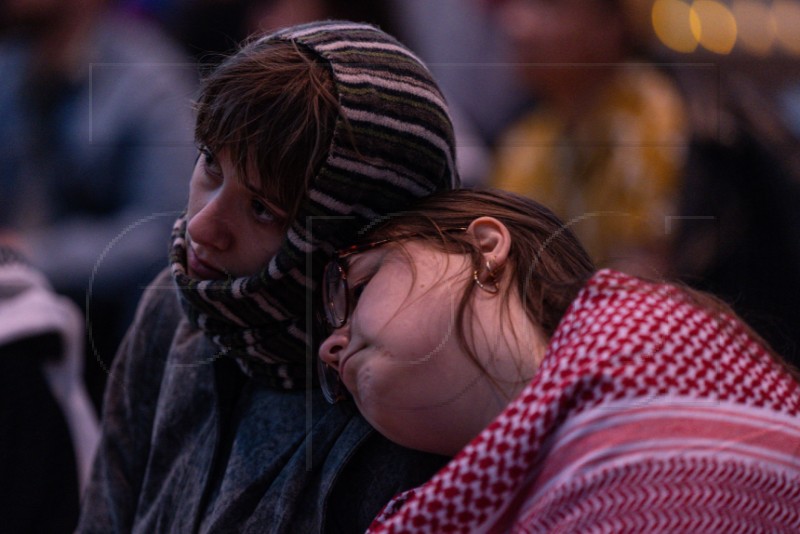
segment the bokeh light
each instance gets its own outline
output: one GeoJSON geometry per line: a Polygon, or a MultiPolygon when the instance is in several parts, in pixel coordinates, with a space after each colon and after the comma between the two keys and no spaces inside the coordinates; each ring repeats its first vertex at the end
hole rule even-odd
{"type": "MultiPolygon", "coordinates": [[[[680,0],[655,0],[652,9],[652,21],[654,30],[657,36],[664,45],[675,51],[685,53],[693,52],[698,47],[698,40],[692,31],[692,18],[696,19],[697,15],[692,10],[689,4],[680,0]]],[[[695,19],[694,24],[698,23],[695,19]]]]}
{"type": "Polygon", "coordinates": [[[717,54],[728,54],[736,47],[752,55],[763,57],[781,51],[800,56],[800,0],[655,0],[652,5],[651,17],[654,32],[663,45],[676,52],[685,53],[695,52],[699,46],[717,54]]]}
{"type": "Polygon", "coordinates": [[[776,41],[776,25],[770,9],[763,0],[735,0],[732,5],[732,11],[738,26],[738,44],[748,52],[758,56],[765,56],[772,52],[776,41]]]}
{"type": "Polygon", "coordinates": [[[788,0],[776,0],[772,6],[772,15],[775,22],[777,40],[783,49],[791,54],[800,55],[800,3],[788,0]]]}
{"type": "Polygon", "coordinates": [[[727,6],[715,0],[696,0],[691,7],[691,11],[696,17],[690,17],[690,27],[693,34],[702,47],[719,54],[729,54],[736,42],[737,32],[737,26],[735,18],[727,6]]]}

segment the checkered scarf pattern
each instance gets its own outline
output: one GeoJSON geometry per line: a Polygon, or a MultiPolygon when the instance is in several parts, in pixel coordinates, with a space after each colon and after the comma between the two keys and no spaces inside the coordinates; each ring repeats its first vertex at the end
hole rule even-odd
{"type": "Polygon", "coordinates": [[[429,482],[394,499],[371,526],[369,533],[596,532],[800,532],[800,385],[731,317],[701,308],[674,286],[647,283],[606,269],[594,276],[573,303],[554,334],[542,364],[534,379],[514,402],[429,482]]]}
{"type": "Polygon", "coordinates": [[[329,64],[340,105],[340,116],[335,126],[329,154],[311,186],[307,200],[292,223],[282,246],[263,271],[252,277],[224,280],[197,280],[186,276],[186,218],[180,218],[173,228],[171,257],[172,273],[192,323],[203,330],[224,355],[235,357],[247,373],[276,387],[292,389],[305,387],[312,358],[310,329],[315,281],[329,253],[353,241],[359,232],[380,217],[406,208],[415,199],[457,185],[454,135],[445,99],[424,64],[402,44],[373,26],[343,21],[329,21],[292,27],[264,37],[248,46],[256,47],[275,41],[293,41],[329,64]],[[342,115],[350,125],[347,131],[342,115]]]}

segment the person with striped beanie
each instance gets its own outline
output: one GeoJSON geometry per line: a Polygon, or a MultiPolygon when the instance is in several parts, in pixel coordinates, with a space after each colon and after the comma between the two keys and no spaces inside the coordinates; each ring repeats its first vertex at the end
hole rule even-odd
{"type": "Polygon", "coordinates": [[[410,207],[414,200],[458,185],[453,133],[446,102],[426,66],[403,45],[373,26],[343,21],[326,21],[288,28],[248,42],[206,78],[197,105],[196,137],[200,153],[191,180],[187,212],[174,223],[169,267],[146,289],[134,321],[114,361],[105,398],[102,436],[89,487],[84,496],[79,532],[350,532],[362,530],[394,494],[423,482],[444,462],[441,456],[413,452],[393,444],[373,431],[350,402],[328,405],[317,386],[313,328],[317,285],[327,257],[381,218],[410,207]]]}

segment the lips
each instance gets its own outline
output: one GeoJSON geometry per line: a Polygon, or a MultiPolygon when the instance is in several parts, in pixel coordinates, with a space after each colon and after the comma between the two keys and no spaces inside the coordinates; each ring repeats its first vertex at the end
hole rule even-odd
{"type": "Polygon", "coordinates": [[[192,247],[188,247],[187,254],[187,265],[189,273],[192,277],[208,280],[224,279],[228,277],[225,272],[215,268],[205,262],[199,258],[192,247]]]}
{"type": "Polygon", "coordinates": [[[346,356],[339,361],[337,371],[339,375],[341,380],[344,380],[344,367],[346,362],[350,357],[352,354],[346,356]]]}
{"type": "MultiPolygon", "coordinates": [[[[338,363],[338,368],[337,370],[340,378],[349,391],[353,384],[348,381],[346,377],[346,368],[351,358],[361,354],[364,350],[369,350],[369,346],[365,344],[358,344],[358,347],[344,354],[338,363]]],[[[354,372],[359,373],[358,368],[354,372]]]]}

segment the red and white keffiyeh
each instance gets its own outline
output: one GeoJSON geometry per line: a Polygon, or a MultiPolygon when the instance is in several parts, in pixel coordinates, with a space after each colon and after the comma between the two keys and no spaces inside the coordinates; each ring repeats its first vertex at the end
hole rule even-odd
{"type": "Polygon", "coordinates": [[[516,400],[428,483],[393,500],[369,528],[371,533],[442,532],[800,532],[800,387],[733,318],[700,308],[677,287],[644,282],[606,269],[597,273],[582,291],[555,332],[538,374],[516,400]]]}

